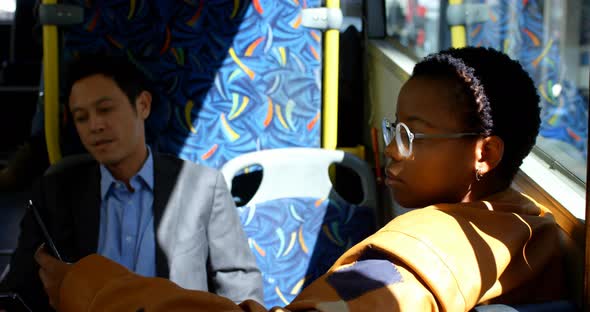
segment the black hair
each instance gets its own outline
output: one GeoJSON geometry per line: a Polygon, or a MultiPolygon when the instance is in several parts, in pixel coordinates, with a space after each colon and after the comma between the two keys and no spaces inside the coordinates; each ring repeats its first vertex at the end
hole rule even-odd
{"type": "Polygon", "coordinates": [[[149,90],[146,78],[143,74],[135,65],[131,63],[125,58],[116,56],[104,55],[81,55],[73,60],[68,66],[66,70],[66,91],[68,98],[71,91],[72,86],[78,81],[94,75],[102,75],[113,80],[118,87],[125,93],[134,110],[136,109],[134,104],[137,97],[141,92],[149,90]]]}
{"type": "Polygon", "coordinates": [[[467,131],[477,132],[485,136],[499,136],[504,142],[504,155],[496,171],[505,183],[510,183],[524,159],[528,155],[535,143],[540,128],[540,113],[539,100],[534,83],[521,64],[503,53],[490,48],[476,47],[467,47],[459,49],[451,49],[430,55],[416,65],[413,72],[412,77],[423,77],[439,79],[449,79],[457,83],[457,102],[462,105],[464,124],[468,127],[467,131]]]}

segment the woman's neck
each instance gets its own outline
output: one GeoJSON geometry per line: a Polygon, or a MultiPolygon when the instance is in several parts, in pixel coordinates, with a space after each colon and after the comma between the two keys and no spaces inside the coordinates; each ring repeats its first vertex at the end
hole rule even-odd
{"type": "Polygon", "coordinates": [[[475,182],[471,185],[471,189],[466,194],[461,202],[469,202],[478,201],[488,197],[494,194],[502,191],[506,189],[510,186],[510,183],[506,183],[503,179],[501,179],[496,175],[490,174],[479,181],[475,182]]]}

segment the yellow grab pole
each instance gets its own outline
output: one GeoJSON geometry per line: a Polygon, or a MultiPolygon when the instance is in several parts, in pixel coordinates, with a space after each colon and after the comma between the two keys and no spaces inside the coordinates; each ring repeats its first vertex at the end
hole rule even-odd
{"type": "MultiPolygon", "coordinates": [[[[339,29],[330,29],[325,32],[324,49],[324,55],[323,96],[323,110],[322,117],[323,123],[322,144],[323,148],[333,150],[337,148],[338,118],[338,92],[339,70],[339,37],[340,33],[339,29]]],[[[328,8],[340,8],[340,0],[327,0],[326,4],[328,8]]]]}
{"type": "MultiPolygon", "coordinates": [[[[465,25],[456,25],[450,27],[451,33],[451,43],[453,48],[461,48],[466,46],[467,45],[466,40],[466,30],[465,25]]],[[[463,3],[463,1],[461,0],[449,0],[449,5],[459,5],[463,3]]]]}
{"type": "MultiPolygon", "coordinates": [[[[45,136],[50,164],[53,164],[60,160],[61,156],[59,140],[59,104],[58,100],[59,94],[59,74],[58,70],[59,66],[58,49],[58,31],[56,25],[43,25],[43,54],[44,76],[44,112],[45,136]]],[[[56,4],[58,0],[44,0],[41,2],[45,5],[56,4]]]]}

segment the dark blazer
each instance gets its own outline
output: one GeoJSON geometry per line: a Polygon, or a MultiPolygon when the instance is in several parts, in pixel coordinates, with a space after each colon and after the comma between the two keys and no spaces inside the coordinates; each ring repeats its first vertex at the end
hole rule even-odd
{"type": "MultiPolygon", "coordinates": [[[[154,153],[154,193],[153,208],[156,243],[156,271],[158,277],[168,278],[185,288],[210,291],[229,298],[237,302],[247,299],[254,299],[262,302],[262,280],[253,255],[248,246],[246,237],[241,227],[233,201],[221,174],[216,170],[172,157],[154,153]]],[[[98,164],[90,159],[73,166],[44,176],[34,187],[32,198],[39,210],[58,249],[65,261],[74,262],[97,251],[100,216],[100,172],[98,164]]],[[[47,299],[38,276],[38,267],[33,258],[34,253],[44,239],[31,213],[27,212],[22,221],[18,246],[10,262],[11,269],[0,287],[16,291],[36,310],[47,310],[47,299]]]]}

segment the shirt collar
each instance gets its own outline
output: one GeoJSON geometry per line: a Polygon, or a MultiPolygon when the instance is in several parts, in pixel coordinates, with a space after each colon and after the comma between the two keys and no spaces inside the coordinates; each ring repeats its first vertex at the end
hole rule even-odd
{"type": "MultiPolygon", "coordinates": [[[[146,145],[147,147],[148,156],[142,167],[138,173],[129,180],[133,185],[133,180],[142,180],[148,187],[153,192],[154,177],[153,166],[153,160],[152,153],[150,147],[146,145]]],[[[116,180],[112,175],[108,169],[102,164],[100,164],[101,182],[101,199],[104,199],[108,193],[111,187],[115,183],[123,183],[116,180]]]]}

